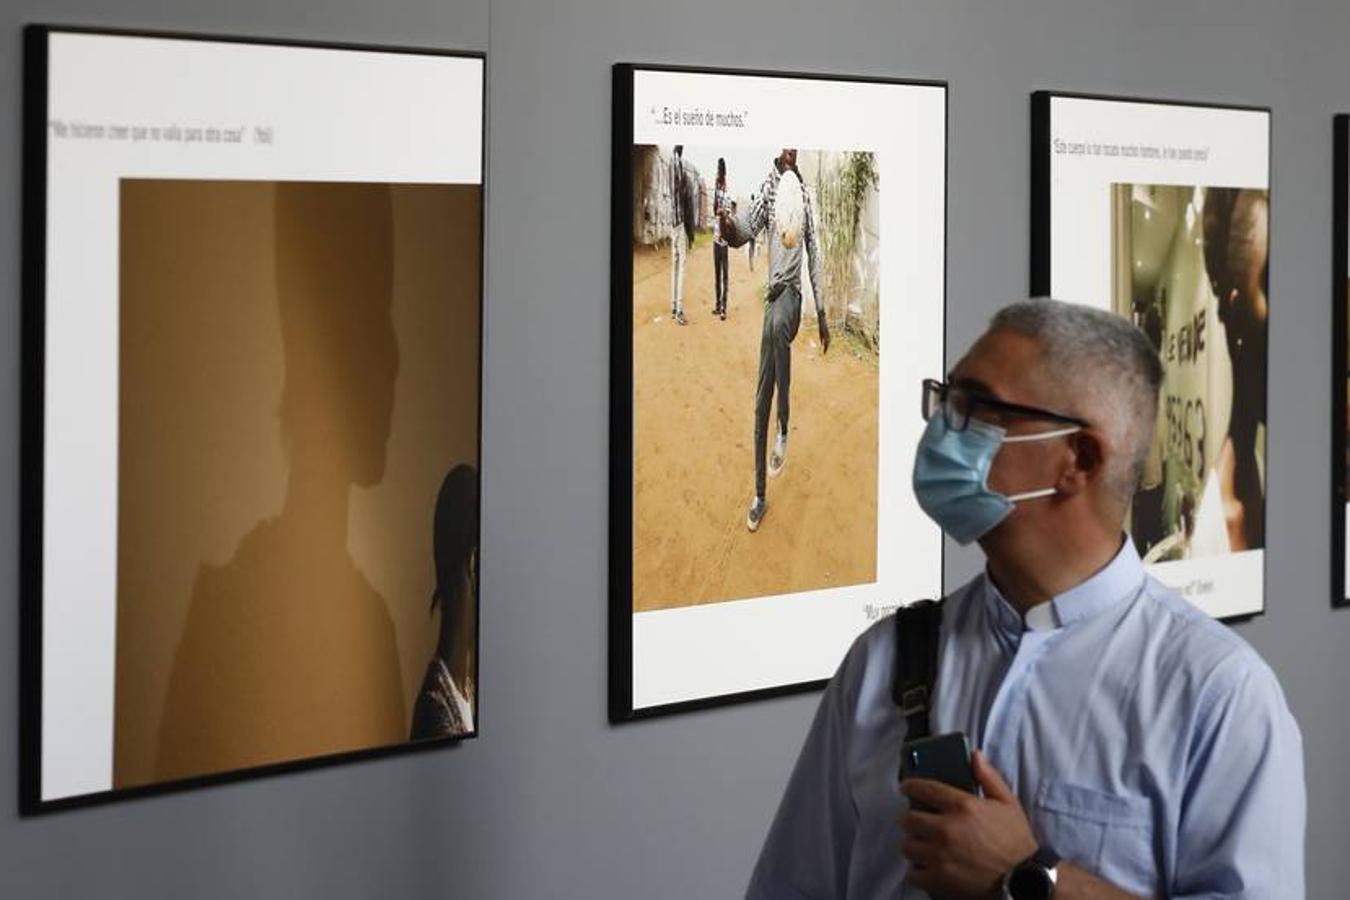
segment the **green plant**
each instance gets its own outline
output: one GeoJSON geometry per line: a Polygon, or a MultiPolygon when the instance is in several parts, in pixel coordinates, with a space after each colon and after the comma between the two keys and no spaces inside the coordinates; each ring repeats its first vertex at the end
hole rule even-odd
{"type": "MultiPolygon", "coordinates": [[[[862,213],[871,192],[879,189],[879,175],[874,154],[870,152],[848,152],[826,170],[823,158],[819,164],[817,186],[819,237],[824,266],[827,316],[836,321],[843,317],[846,330],[850,327],[847,302],[859,289],[857,275],[853,263],[858,246],[862,213]]],[[[876,334],[865,334],[863,339],[875,345],[877,338],[876,334]]]]}

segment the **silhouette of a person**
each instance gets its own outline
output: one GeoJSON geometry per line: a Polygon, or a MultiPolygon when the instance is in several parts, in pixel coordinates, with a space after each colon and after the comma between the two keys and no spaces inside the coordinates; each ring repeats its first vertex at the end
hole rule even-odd
{"type": "Polygon", "coordinates": [[[413,708],[411,735],[412,740],[463,735],[474,731],[476,703],[477,569],[479,526],[479,491],[477,471],[470,465],[462,464],[449,471],[439,491],[433,520],[433,551],[437,579],[431,607],[441,606],[440,635],[436,652],[430,662],[413,708]]]}
{"type": "Polygon", "coordinates": [[[394,248],[392,197],[387,185],[293,182],[277,186],[275,202],[275,265],[285,373],[279,419],[288,462],[287,488],[281,513],[253,527],[224,566],[203,565],[197,577],[182,640],[173,665],[160,736],[157,776],[172,779],[394,743],[405,739],[407,724],[394,629],[384,601],[351,560],[347,546],[350,487],[377,485],[384,475],[399,353],[391,319],[394,248]]]}

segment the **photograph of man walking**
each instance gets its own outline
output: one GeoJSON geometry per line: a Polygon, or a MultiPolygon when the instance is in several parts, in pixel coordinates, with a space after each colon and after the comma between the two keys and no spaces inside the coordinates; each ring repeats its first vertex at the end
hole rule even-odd
{"type": "Polygon", "coordinates": [[[691,241],[685,230],[688,222],[685,199],[687,195],[688,187],[683,158],[683,146],[677,145],[674,149],[674,155],[671,167],[671,181],[672,223],[670,231],[671,249],[671,316],[678,325],[687,325],[683,304],[684,275],[688,248],[691,241]]]}
{"type": "Polygon", "coordinates": [[[646,144],[633,147],[632,276],[634,379],[634,610],[655,610],[873,582],[876,578],[880,387],[880,169],[872,152],[800,148],[646,144]],[[752,237],[769,251],[769,266],[755,266],[731,248],[746,248],[752,237]],[[774,482],[774,517],[761,528],[771,478],[774,482]],[[799,335],[801,318],[815,314],[817,326],[799,335]],[[790,443],[796,468],[784,476],[790,443]]]}
{"type": "MultiPolygon", "coordinates": [[[[714,220],[714,291],[715,295],[714,314],[725,322],[727,309],[729,250],[728,244],[722,234],[719,222],[714,220]]],[[[719,157],[717,167],[717,177],[714,196],[715,213],[719,216],[731,208],[730,196],[727,188],[727,175],[725,158],[719,157]]]]}
{"type": "Polygon", "coordinates": [[[897,603],[935,594],[942,582],[941,534],[906,489],[920,428],[901,388],[943,369],[946,271],[946,89],[943,85],[641,67],[615,65],[611,265],[610,504],[611,720],[699,699],[738,697],[826,678],[854,636],[897,603]],[[677,209],[688,242],[682,255],[670,248],[677,209]],[[677,283],[683,327],[673,313],[677,283]]]}
{"type": "Polygon", "coordinates": [[[747,514],[747,529],[757,531],[767,511],[766,475],[778,476],[786,464],[791,378],[791,346],[800,326],[802,300],[801,271],[805,249],[822,351],[828,352],[830,339],[819,272],[819,250],[810,200],[797,169],[797,148],[784,148],[767,176],[755,202],[741,215],[733,217],[729,211],[719,211],[720,234],[731,246],[740,247],[761,230],[766,231],[768,247],[768,272],[755,403],[755,494],[747,514]],[[766,457],[769,411],[776,390],[777,396],[777,429],[773,452],[766,457]]]}

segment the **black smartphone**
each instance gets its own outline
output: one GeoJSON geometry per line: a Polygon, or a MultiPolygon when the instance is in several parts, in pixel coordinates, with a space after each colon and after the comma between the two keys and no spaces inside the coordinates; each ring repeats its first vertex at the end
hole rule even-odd
{"type": "MultiPolygon", "coordinates": [[[[899,779],[920,778],[938,781],[975,795],[980,796],[979,787],[974,777],[968,740],[961,731],[904,742],[899,771],[899,779]]],[[[914,808],[925,810],[923,805],[914,803],[914,808]]]]}

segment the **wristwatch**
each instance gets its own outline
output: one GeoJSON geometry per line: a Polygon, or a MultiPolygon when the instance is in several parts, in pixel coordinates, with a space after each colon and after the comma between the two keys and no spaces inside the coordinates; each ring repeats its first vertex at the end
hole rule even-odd
{"type": "Polygon", "coordinates": [[[1049,848],[1041,845],[1031,857],[1015,866],[1005,875],[1003,883],[1003,900],[1050,900],[1054,897],[1058,876],[1057,867],[1060,861],[1059,855],[1049,848]]]}

